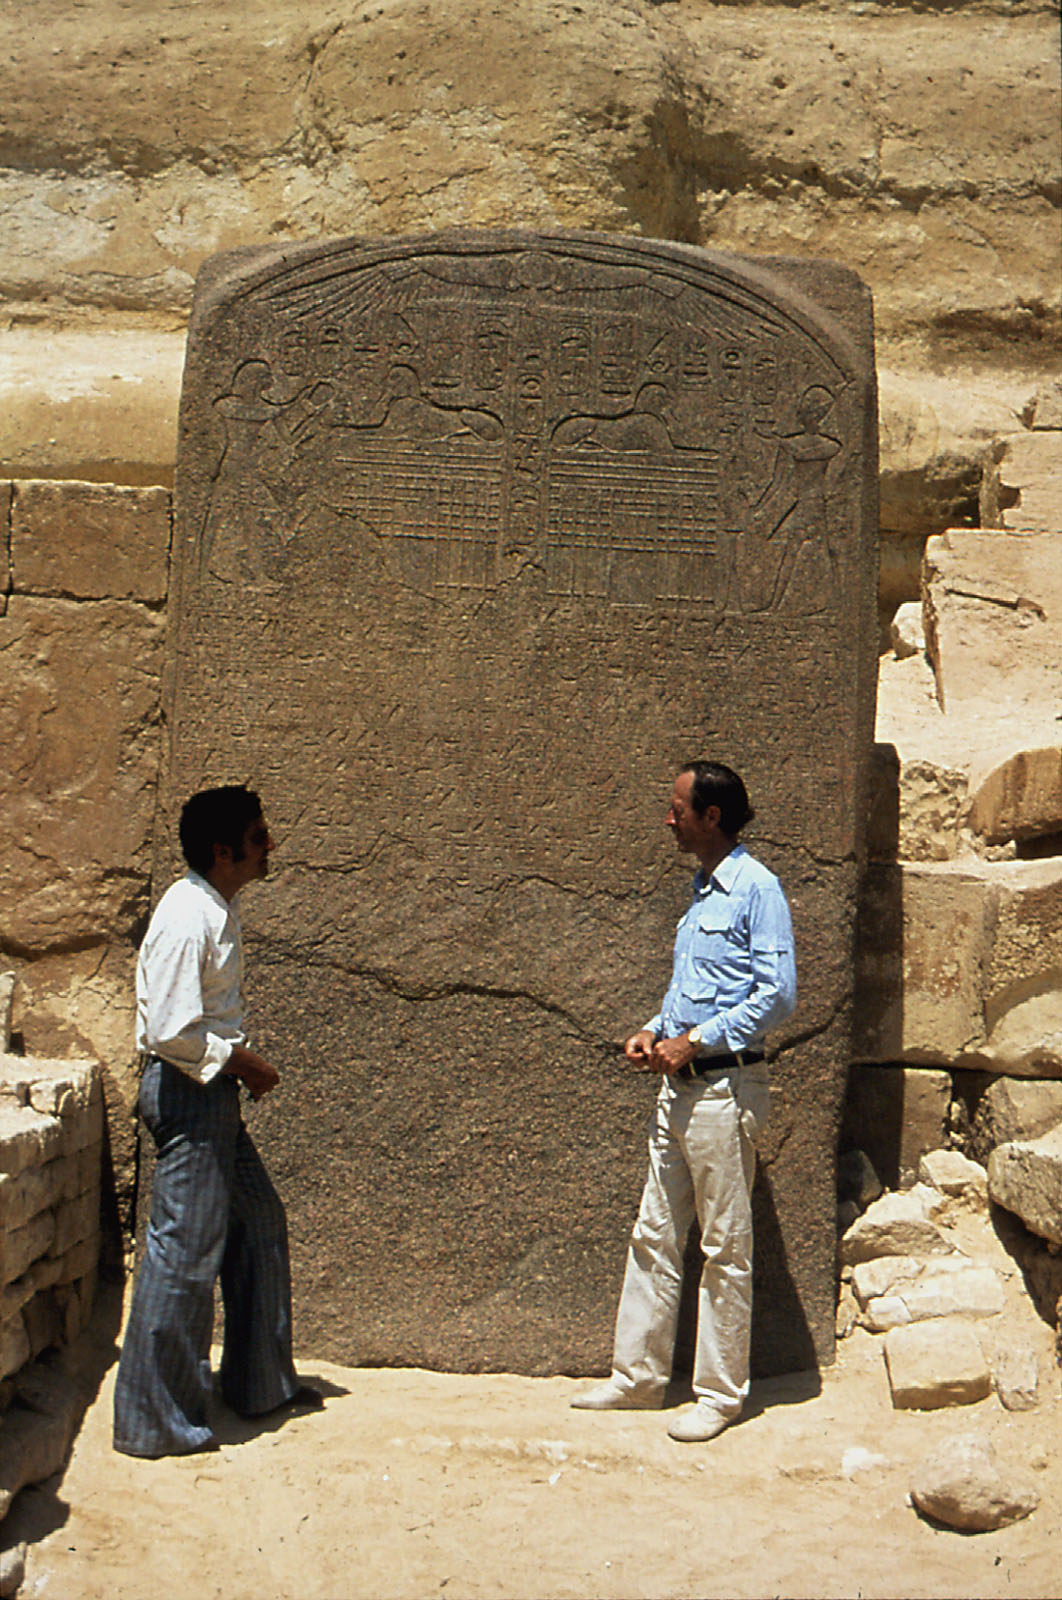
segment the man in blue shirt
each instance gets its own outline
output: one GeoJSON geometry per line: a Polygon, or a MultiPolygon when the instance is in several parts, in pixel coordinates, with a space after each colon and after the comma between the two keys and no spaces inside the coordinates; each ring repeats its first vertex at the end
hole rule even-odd
{"type": "Polygon", "coordinates": [[[693,1381],[696,1403],[677,1414],[668,1431],[672,1438],[688,1442],[712,1439],[739,1416],[748,1391],[753,1235],[750,1197],[755,1168],[755,1138],[765,1123],[770,1103],[763,1035],[793,1012],[797,998],[791,915],[779,881],[738,842],[739,832],[754,816],[742,778],[721,763],[698,761],[685,766],[676,777],[666,822],[680,849],[700,859],[690,907],[677,926],[672,978],[659,1013],[625,1042],[629,1061],[663,1077],[649,1140],[650,1168],[631,1241],[617,1319],[611,1378],[571,1401],[579,1409],[659,1408],[670,1376],[682,1283],[684,1246],[694,1215],[699,1219],[703,1257],[693,1381]]]}

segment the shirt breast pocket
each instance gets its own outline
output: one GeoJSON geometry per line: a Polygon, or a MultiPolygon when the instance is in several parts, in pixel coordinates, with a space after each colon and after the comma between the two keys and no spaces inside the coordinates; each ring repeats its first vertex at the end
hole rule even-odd
{"type": "Polygon", "coordinates": [[[699,980],[715,989],[721,976],[733,958],[737,947],[738,933],[733,924],[729,904],[708,904],[699,913],[691,953],[693,970],[699,980]]]}

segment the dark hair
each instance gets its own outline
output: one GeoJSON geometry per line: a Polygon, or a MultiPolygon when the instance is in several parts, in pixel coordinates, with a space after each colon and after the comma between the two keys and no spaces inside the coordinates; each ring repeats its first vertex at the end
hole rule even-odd
{"type": "Polygon", "coordinates": [[[754,818],[755,812],[751,805],[744,782],[734,770],[721,763],[705,760],[689,761],[680,771],[693,773],[693,783],[691,789],[691,805],[697,815],[702,818],[709,804],[718,807],[720,812],[720,829],[730,838],[736,838],[742,828],[754,818]]]}
{"type": "Polygon", "coordinates": [[[230,785],[197,792],[182,807],[179,828],[179,837],[183,853],[189,866],[204,877],[214,865],[214,844],[231,847],[236,859],[241,859],[243,839],[248,826],[262,816],[262,808],[258,794],[244,786],[230,785]]]}

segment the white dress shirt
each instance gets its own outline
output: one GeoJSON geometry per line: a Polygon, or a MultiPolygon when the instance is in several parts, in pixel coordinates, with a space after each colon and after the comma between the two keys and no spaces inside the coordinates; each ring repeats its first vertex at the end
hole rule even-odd
{"type": "Polygon", "coordinates": [[[137,1010],[137,1046],[141,1053],[158,1056],[206,1084],[220,1073],[228,1061],[234,1045],[245,1045],[242,985],[243,961],[241,928],[235,903],[230,903],[203,877],[191,870],[166,891],[155,910],[139,953],[136,980],[137,1010]]]}

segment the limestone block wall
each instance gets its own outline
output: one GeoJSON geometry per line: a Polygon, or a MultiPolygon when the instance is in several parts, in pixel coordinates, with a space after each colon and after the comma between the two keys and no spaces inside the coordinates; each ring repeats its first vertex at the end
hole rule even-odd
{"type": "Polygon", "coordinates": [[[43,1057],[89,1057],[98,1061],[110,1116],[105,1161],[110,1165],[122,1223],[128,1223],[133,1183],[133,972],[135,950],[148,910],[151,826],[160,759],[159,705],[170,533],[170,497],[166,490],[49,481],[0,484],[0,745],[5,753],[0,776],[0,959],[15,973],[12,1025],[18,1048],[43,1057]]]}
{"type": "Polygon", "coordinates": [[[0,1053],[0,1399],[4,1393],[4,1381],[47,1348],[71,1342],[85,1326],[92,1308],[100,1249],[100,1181],[104,1134],[104,1110],[99,1067],[93,1062],[39,1060],[0,1053]]]}

